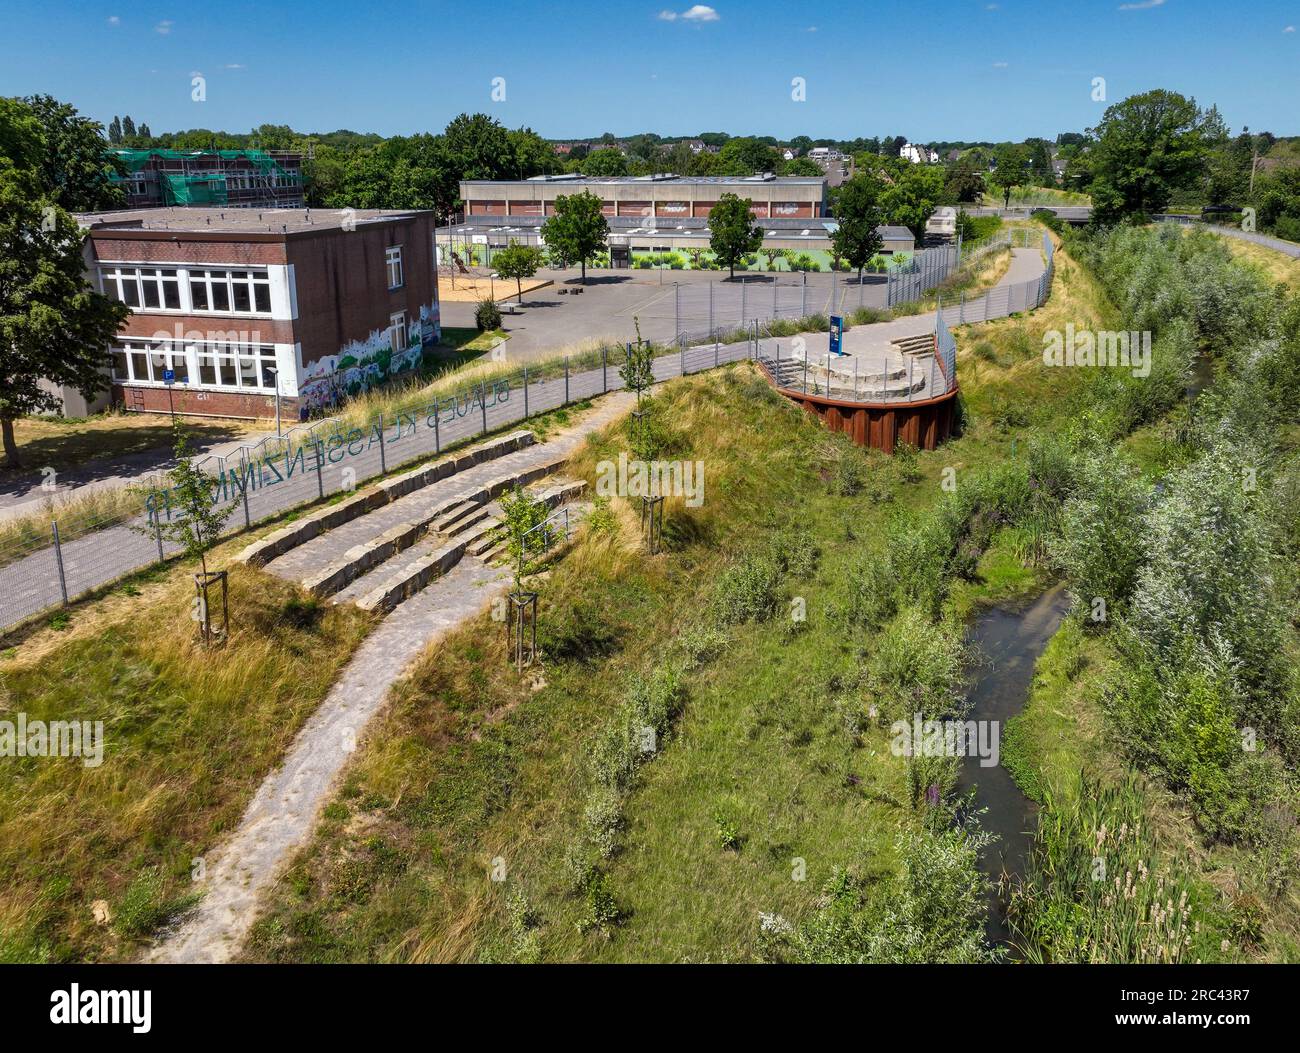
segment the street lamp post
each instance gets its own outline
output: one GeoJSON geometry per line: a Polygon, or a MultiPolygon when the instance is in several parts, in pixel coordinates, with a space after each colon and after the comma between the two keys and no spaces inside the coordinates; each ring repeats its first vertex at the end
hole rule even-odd
{"type": "Polygon", "coordinates": [[[274,384],[274,397],[275,411],[276,431],[277,437],[281,437],[280,387],[278,377],[278,370],[274,367],[266,367],[266,372],[270,374],[274,384]]]}

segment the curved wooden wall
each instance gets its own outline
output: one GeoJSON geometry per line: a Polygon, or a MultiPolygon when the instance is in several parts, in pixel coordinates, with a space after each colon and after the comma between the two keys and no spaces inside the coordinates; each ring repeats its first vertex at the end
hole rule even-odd
{"type": "Polygon", "coordinates": [[[778,392],[803,406],[805,410],[820,417],[828,428],[849,434],[857,445],[880,449],[892,454],[896,443],[902,441],[924,450],[932,450],[952,436],[956,421],[957,387],[943,396],[911,402],[869,403],[848,402],[777,387],[778,392]]]}

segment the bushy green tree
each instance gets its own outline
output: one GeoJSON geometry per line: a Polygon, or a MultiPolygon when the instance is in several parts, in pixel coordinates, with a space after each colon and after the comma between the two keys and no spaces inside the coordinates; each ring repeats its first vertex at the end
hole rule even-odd
{"type": "Polygon", "coordinates": [[[1193,100],[1175,92],[1159,89],[1129,97],[1107,109],[1099,126],[1093,130],[1090,156],[1094,177],[1090,189],[1093,200],[1093,219],[1100,224],[1111,224],[1127,218],[1142,218],[1164,209],[1175,191],[1195,184],[1204,172],[1207,158],[1205,116],[1193,100]]]}
{"type": "Polygon", "coordinates": [[[544,262],[545,254],[537,247],[518,244],[513,238],[507,247],[498,251],[493,255],[492,264],[498,274],[503,278],[516,280],[518,299],[522,303],[522,279],[533,277],[544,262]]]}
{"type": "Polygon", "coordinates": [[[841,187],[835,201],[835,216],[837,227],[831,234],[833,257],[843,257],[856,272],[860,282],[863,268],[883,248],[883,239],[878,229],[885,219],[885,212],[881,205],[881,185],[875,177],[867,173],[859,173],[841,187]]]}
{"type": "Polygon", "coordinates": [[[600,199],[593,193],[585,190],[577,194],[561,195],[556,198],[554,214],[543,223],[540,234],[546,245],[568,263],[579,262],[581,266],[581,280],[585,284],[587,262],[606,249],[609,229],[600,199]]]}
{"type": "Polygon", "coordinates": [[[710,247],[717,261],[729,268],[730,276],[734,278],[736,264],[748,254],[761,248],[764,230],[754,222],[749,202],[732,193],[723,193],[709,213],[710,247]]]}
{"type": "Polygon", "coordinates": [[[107,349],[129,312],[126,306],[97,292],[87,283],[82,248],[84,236],[72,216],[41,193],[36,176],[0,160],[0,348],[0,430],[7,467],[20,464],[13,423],[23,415],[58,409],[61,401],[46,383],[71,386],[90,399],[106,388],[110,357],[107,349]]]}

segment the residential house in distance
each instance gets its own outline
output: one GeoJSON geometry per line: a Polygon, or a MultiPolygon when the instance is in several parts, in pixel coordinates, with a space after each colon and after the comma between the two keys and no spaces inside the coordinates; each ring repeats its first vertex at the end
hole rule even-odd
{"type": "Polygon", "coordinates": [[[254,418],[273,417],[278,393],[282,414],[303,418],[419,366],[425,348],[440,339],[440,314],[433,240],[434,214],[428,211],[283,209],[273,210],[165,207],[78,216],[87,236],[85,253],[92,286],[132,308],[111,350],[112,364],[101,405],[110,399],[127,410],[254,418]]]}
{"type": "Polygon", "coordinates": [[[182,207],[188,206],[234,208],[299,208],[305,205],[302,157],[299,153],[250,150],[183,151],[166,149],[114,149],[109,152],[127,171],[113,179],[125,190],[127,208],[182,207]]]}
{"type": "Polygon", "coordinates": [[[932,164],[938,162],[939,156],[937,152],[927,147],[907,142],[900,149],[899,156],[908,161],[917,164],[928,163],[932,164]]]}

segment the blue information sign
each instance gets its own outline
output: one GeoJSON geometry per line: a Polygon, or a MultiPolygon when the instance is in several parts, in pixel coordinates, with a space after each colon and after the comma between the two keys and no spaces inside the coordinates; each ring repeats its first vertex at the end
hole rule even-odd
{"type": "Polygon", "coordinates": [[[175,371],[171,369],[164,369],[162,376],[164,383],[171,384],[175,382],[175,371]]]}
{"type": "Polygon", "coordinates": [[[841,316],[831,316],[830,323],[829,338],[830,336],[829,349],[831,354],[840,355],[846,354],[841,349],[842,334],[843,328],[843,320],[841,316]]]}

